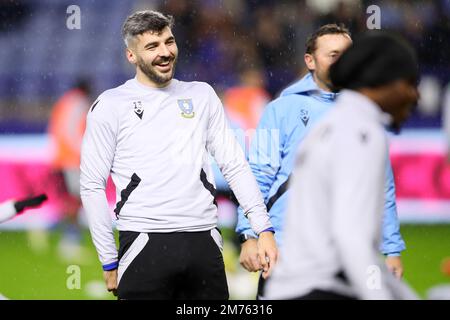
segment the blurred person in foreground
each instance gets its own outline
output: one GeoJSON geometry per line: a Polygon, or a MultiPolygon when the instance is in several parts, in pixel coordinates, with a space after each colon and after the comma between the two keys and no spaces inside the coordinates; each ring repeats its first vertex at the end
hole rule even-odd
{"type": "Polygon", "coordinates": [[[81,78],[73,88],[69,90],[61,96],[55,104],[51,112],[48,130],[54,150],[54,155],[52,161],[52,167],[54,171],[60,178],[63,184],[60,195],[58,200],[63,212],[63,236],[59,244],[59,253],[61,257],[69,261],[83,259],[83,248],[81,245],[81,232],[78,220],[81,206],[80,189],[80,156],[82,139],[86,125],[86,116],[91,103],[90,97],[91,89],[89,82],[81,78]]]}
{"type": "Polygon", "coordinates": [[[418,298],[407,285],[391,274],[381,260],[378,251],[380,229],[382,225],[382,209],[384,205],[385,175],[388,146],[385,126],[390,126],[397,131],[407,118],[418,99],[417,83],[419,75],[416,55],[412,48],[401,38],[382,31],[372,31],[360,36],[330,69],[330,80],[336,89],[342,90],[332,111],[320,121],[303,142],[296,157],[288,208],[284,226],[283,243],[279,262],[267,284],[265,292],[268,299],[413,299],[418,298]]]}
{"type": "MultiPolygon", "coordinates": [[[[321,27],[311,35],[306,44],[304,59],[309,71],[307,75],[284,90],[279,97],[267,105],[250,147],[249,162],[264,197],[270,217],[275,229],[275,236],[279,247],[283,246],[282,239],[285,212],[290,192],[289,182],[294,165],[294,160],[298,146],[320,119],[334,108],[336,98],[339,94],[334,92],[329,77],[329,68],[352,43],[349,31],[343,25],[329,24],[321,27]]],[[[380,250],[386,257],[385,261],[389,269],[398,277],[402,277],[403,269],[400,254],[406,247],[401,236],[395,200],[395,184],[389,157],[386,153],[385,201],[380,250]]],[[[256,236],[249,227],[248,223],[240,210],[236,230],[240,234],[241,248],[240,262],[246,270],[254,272],[260,270],[256,248],[256,236]]],[[[264,279],[260,278],[258,286],[258,297],[263,299],[264,279]]]]}
{"type": "Polygon", "coordinates": [[[254,232],[259,235],[258,250],[264,278],[269,275],[277,258],[277,250],[271,224],[258,186],[242,151],[227,123],[222,104],[212,87],[203,82],[184,82],[173,78],[178,54],[178,48],[172,31],[173,17],[155,11],[139,11],[126,18],[122,31],[128,61],[136,67],[136,76],[122,85],[101,94],[89,111],[81,155],[81,196],[88,218],[91,234],[103,267],[107,289],[118,294],[119,299],[228,299],[229,295],[222,253],[222,239],[217,226],[217,206],[215,200],[215,189],[209,154],[213,156],[249,220],[254,232]],[[106,182],[110,173],[117,189],[116,220],[119,233],[119,250],[117,250],[105,193],[106,182]]]}

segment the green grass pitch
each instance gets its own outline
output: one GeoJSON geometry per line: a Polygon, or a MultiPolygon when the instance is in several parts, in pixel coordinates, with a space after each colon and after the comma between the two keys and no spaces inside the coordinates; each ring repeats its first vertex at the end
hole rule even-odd
{"type": "MultiPolygon", "coordinates": [[[[10,299],[111,299],[115,298],[104,289],[101,268],[87,230],[83,235],[83,252],[80,260],[63,260],[58,253],[58,245],[61,234],[57,231],[49,232],[46,237],[41,234],[28,236],[26,232],[0,232],[0,293],[10,299]],[[78,274],[79,278],[72,278],[78,274]],[[79,289],[77,284],[79,279],[79,289]]],[[[403,254],[403,259],[405,270],[405,279],[423,298],[430,287],[441,284],[450,284],[450,276],[441,273],[441,264],[443,259],[450,256],[450,225],[402,225],[401,230],[407,245],[407,250],[403,254]]],[[[234,250],[233,254],[225,254],[226,266],[236,265],[238,251],[234,250]]],[[[236,271],[228,269],[226,273],[232,273],[236,271]]]]}

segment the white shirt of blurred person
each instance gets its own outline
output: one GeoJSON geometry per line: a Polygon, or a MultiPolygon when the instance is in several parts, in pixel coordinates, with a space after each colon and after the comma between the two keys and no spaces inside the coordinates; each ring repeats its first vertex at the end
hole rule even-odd
{"type": "Polygon", "coordinates": [[[379,31],[371,31],[355,40],[353,44],[330,69],[330,78],[335,87],[343,90],[335,108],[313,129],[302,145],[296,159],[292,185],[292,195],[289,202],[282,248],[279,262],[267,284],[266,297],[270,299],[416,299],[415,295],[409,287],[390,273],[382,262],[377,249],[382,219],[385,161],[388,148],[384,126],[390,123],[396,130],[405,121],[418,98],[417,84],[418,68],[415,54],[408,44],[398,37],[379,31]]]}
{"type": "Polygon", "coordinates": [[[217,209],[214,198],[215,190],[208,153],[213,156],[238,200],[245,210],[254,231],[260,235],[258,245],[265,278],[269,275],[277,258],[277,250],[270,221],[261,194],[240,146],[228,126],[220,100],[208,84],[200,82],[185,82],[173,79],[178,50],[172,30],[173,17],[155,11],[139,11],[126,18],[122,31],[126,46],[126,55],[129,62],[136,66],[136,77],[122,85],[101,94],[89,111],[81,155],[81,197],[87,214],[92,237],[102,263],[107,289],[118,294],[119,299],[229,299],[220,241],[221,237],[217,229],[217,209]],[[116,210],[120,247],[117,251],[104,189],[110,173],[118,191],[116,210]],[[180,161],[185,150],[194,150],[195,159],[188,162],[180,161]]]}
{"type": "Polygon", "coordinates": [[[4,202],[0,204],[0,223],[4,222],[20,214],[27,209],[36,207],[40,205],[47,200],[47,196],[45,194],[41,194],[41,195],[33,197],[23,199],[18,201],[16,200],[9,200],[4,202]]]}

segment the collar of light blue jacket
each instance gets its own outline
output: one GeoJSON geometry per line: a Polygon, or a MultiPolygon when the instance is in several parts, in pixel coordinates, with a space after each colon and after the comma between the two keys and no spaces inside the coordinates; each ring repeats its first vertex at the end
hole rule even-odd
{"type": "MultiPolygon", "coordinates": [[[[286,88],[281,92],[280,96],[286,96],[290,95],[295,94],[314,97],[324,102],[329,103],[334,103],[338,97],[342,95],[341,91],[338,93],[328,92],[320,89],[314,80],[313,76],[311,71],[302,78],[286,88]]],[[[392,118],[389,114],[382,112],[380,116],[380,121],[385,127],[387,131],[391,131],[390,126],[392,122],[392,118]]]]}
{"type": "Polygon", "coordinates": [[[293,94],[305,95],[309,96],[313,96],[325,102],[334,102],[339,94],[339,93],[328,92],[320,89],[314,80],[313,76],[311,71],[302,78],[285,89],[281,92],[280,96],[285,96],[293,94]]]}

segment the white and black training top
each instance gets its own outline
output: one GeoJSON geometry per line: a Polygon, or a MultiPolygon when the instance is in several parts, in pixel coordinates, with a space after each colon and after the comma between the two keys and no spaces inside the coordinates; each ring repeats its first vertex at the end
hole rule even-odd
{"type": "Polygon", "coordinates": [[[380,107],[367,97],[355,91],[344,90],[338,99],[336,105],[324,119],[312,130],[299,149],[294,168],[290,196],[283,235],[283,246],[280,251],[280,258],[276,267],[265,288],[265,299],[290,299],[306,295],[313,290],[324,290],[361,299],[413,299],[417,297],[408,286],[398,280],[388,271],[380,257],[378,251],[381,231],[384,200],[385,175],[388,146],[384,128],[389,116],[381,111],[380,107]]]}
{"type": "Polygon", "coordinates": [[[86,129],[81,150],[81,197],[88,219],[93,240],[105,270],[116,267],[117,261],[117,251],[113,235],[112,223],[105,192],[106,183],[110,173],[116,188],[116,207],[114,211],[117,217],[117,230],[144,232],[189,232],[210,230],[217,226],[217,207],[214,200],[215,184],[210,161],[213,156],[240,204],[247,214],[253,229],[257,233],[272,227],[259,188],[246,160],[242,149],[228,125],[221,102],[211,86],[202,82],[185,82],[174,79],[166,88],[151,88],[140,83],[135,77],[120,86],[102,93],[89,110],[86,129]]]}

